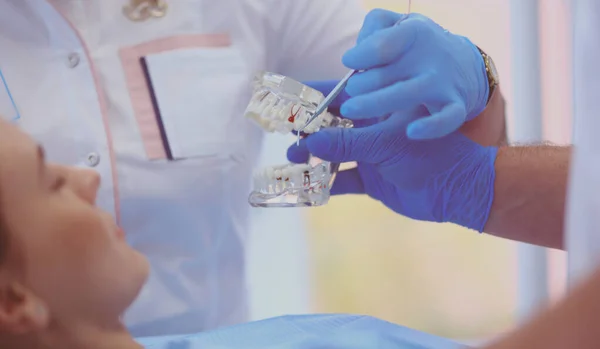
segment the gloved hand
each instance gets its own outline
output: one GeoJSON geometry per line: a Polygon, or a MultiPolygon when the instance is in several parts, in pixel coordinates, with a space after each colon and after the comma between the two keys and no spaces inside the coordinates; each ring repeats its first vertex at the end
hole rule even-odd
{"type": "MultiPolygon", "coordinates": [[[[408,124],[425,116],[428,112],[424,107],[409,114],[394,113],[388,117],[363,120],[358,120],[358,127],[353,129],[324,129],[303,139],[298,147],[294,144],[288,149],[288,158],[291,162],[300,163],[306,162],[310,153],[325,160],[339,163],[357,161],[359,165],[353,169],[339,172],[331,190],[332,195],[349,194],[366,194],[398,213],[414,219],[437,222],[452,222],[481,232],[487,220],[493,198],[493,188],[495,175],[494,164],[497,152],[497,147],[484,147],[472,141],[457,131],[439,139],[427,140],[410,140],[405,133],[408,124]]],[[[305,83],[327,94],[337,81],[305,83]]],[[[342,96],[331,105],[340,105],[348,96],[342,96]]]]}
{"type": "Polygon", "coordinates": [[[373,10],[366,17],[355,47],[346,52],[343,58],[343,64],[352,69],[365,71],[354,75],[348,82],[346,91],[352,98],[341,106],[341,114],[345,117],[353,119],[379,117],[402,111],[395,117],[407,119],[416,109],[426,107],[422,118],[413,120],[406,129],[408,137],[412,139],[428,139],[442,137],[458,129],[464,122],[472,119],[482,112],[488,100],[489,88],[483,59],[476,46],[464,37],[452,34],[425,16],[418,14],[405,15],[385,10],[373,10]],[[394,25],[402,17],[407,17],[400,24],[394,25]]]}
{"type": "MultiPolygon", "coordinates": [[[[484,109],[489,94],[483,60],[476,47],[465,38],[451,34],[424,16],[413,13],[399,25],[393,26],[403,15],[381,10],[370,12],[363,26],[356,47],[347,52],[343,59],[348,68],[368,70],[351,78],[345,90],[351,99],[340,98],[335,102],[341,105],[341,115],[355,121],[355,129],[324,129],[302,140],[299,146],[292,145],[288,152],[288,159],[293,162],[306,162],[309,152],[322,159],[338,163],[356,161],[359,165],[354,169],[340,172],[331,190],[332,194],[367,194],[396,212],[414,219],[438,222],[450,222],[482,232],[492,205],[495,173],[494,164],[498,148],[481,146],[457,131],[464,122],[473,118],[484,109]]],[[[327,95],[334,82],[308,83],[327,95]]]]}
{"type": "Polygon", "coordinates": [[[407,120],[396,113],[382,121],[366,127],[350,129],[334,128],[324,129],[303,139],[299,146],[293,145],[288,151],[289,161],[300,163],[306,161],[309,153],[328,161],[339,163],[357,161],[358,166],[353,169],[339,172],[331,190],[332,195],[347,194],[367,194],[398,213],[414,219],[437,222],[450,222],[482,232],[491,208],[495,175],[494,164],[497,152],[497,147],[484,147],[472,141],[457,131],[439,139],[418,141],[407,139],[406,130],[408,123],[421,117],[427,112],[424,108],[421,114],[413,114],[413,119],[407,120]]]}

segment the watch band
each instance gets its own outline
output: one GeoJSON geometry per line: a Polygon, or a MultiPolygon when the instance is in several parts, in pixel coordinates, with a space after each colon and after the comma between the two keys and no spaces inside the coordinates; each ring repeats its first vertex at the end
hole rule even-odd
{"type": "Polygon", "coordinates": [[[480,48],[476,46],[482,57],[484,62],[488,83],[489,89],[488,98],[486,104],[487,105],[492,97],[495,90],[499,83],[498,75],[496,69],[495,65],[492,59],[480,48]]]}

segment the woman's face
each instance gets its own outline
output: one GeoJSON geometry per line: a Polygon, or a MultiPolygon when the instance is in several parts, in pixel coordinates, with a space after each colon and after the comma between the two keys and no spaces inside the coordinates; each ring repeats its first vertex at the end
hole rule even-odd
{"type": "Polygon", "coordinates": [[[43,150],[27,136],[11,125],[0,121],[0,211],[8,236],[7,255],[0,264],[0,330],[11,327],[10,319],[17,317],[19,308],[25,314],[34,308],[47,316],[47,324],[54,322],[83,324],[87,322],[107,326],[115,325],[119,317],[135,298],[145,281],[148,273],[147,260],[125,242],[123,233],[110,215],[95,206],[96,196],[100,181],[99,176],[91,170],[47,164],[44,159],[43,150]]]}

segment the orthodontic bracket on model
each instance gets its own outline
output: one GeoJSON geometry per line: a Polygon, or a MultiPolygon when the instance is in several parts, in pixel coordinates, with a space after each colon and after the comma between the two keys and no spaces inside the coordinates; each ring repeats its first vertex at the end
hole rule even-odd
{"type": "MultiPolygon", "coordinates": [[[[319,206],[326,204],[329,200],[331,188],[340,165],[321,160],[311,155],[307,164],[295,164],[291,163],[263,168],[254,172],[253,190],[249,197],[249,204],[255,207],[296,207],[319,206]]],[[[266,132],[286,134],[302,129],[313,114],[319,104],[325,97],[321,92],[288,77],[268,72],[260,72],[255,75],[253,82],[253,94],[245,112],[245,117],[251,119],[266,132]]],[[[326,111],[320,115],[300,133],[301,138],[316,132],[324,128],[333,127],[352,128],[353,124],[350,120],[341,118],[326,111]]]]}

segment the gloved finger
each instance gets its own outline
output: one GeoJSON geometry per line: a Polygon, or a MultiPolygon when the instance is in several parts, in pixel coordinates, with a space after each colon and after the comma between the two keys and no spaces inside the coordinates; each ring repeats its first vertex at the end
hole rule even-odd
{"type": "Polygon", "coordinates": [[[379,117],[374,117],[372,118],[360,119],[356,119],[352,120],[354,129],[355,128],[362,128],[370,126],[382,121],[383,121],[383,118],[379,117]]]}
{"type": "Polygon", "coordinates": [[[342,63],[350,69],[361,70],[370,69],[388,64],[400,58],[414,43],[422,23],[410,17],[399,25],[393,26],[376,32],[346,52],[342,58],[342,63]]]}
{"type": "Polygon", "coordinates": [[[359,194],[365,194],[365,188],[358,168],[353,168],[347,170],[341,171],[337,173],[335,180],[331,189],[331,195],[359,194]]]}
{"type": "Polygon", "coordinates": [[[424,106],[426,105],[421,104],[412,109],[408,109],[392,113],[390,117],[394,119],[394,127],[399,130],[399,127],[403,127],[403,132],[410,123],[418,119],[430,116],[430,111],[424,106]]]}
{"type": "Polygon", "coordinates": [[[395,83],[411,79],[410,72],[405,69],[403,60],[400,60],[388,65],[367,70],[356,74],[349,79],[345,90],[350,97],[354,97],[376,91],[385,87],[387,87],[395,83]]]}
{"type": "Polygon", "coordinates": [[[393,26],[403,15],[392,11],[381,9],[372,9],[366,16],[362,27],[360,31],[357,39],[357,43],[361,42],[375,32],[393,26]]]}
{"type": "MultiPolygon", "coordinates": [[[[307,146],[307,139],[311,137],[311,134],[307,137],[300,140],[299,144],[294,143],[288,148],[287,153],[287,157],[289,162],[296,163],[307,163],[311,154],[307,146]]],[[[358,120],[353,123],[355,128],[367,127],[383,121],[385,120],[381,118],[372,118],[370,119],[358,120]]]]}
{"type": "Polygon", "coordinates": [[[432,74],[425,74],[405,81],[401,81],[373,92],[357,96],[350,99],[341,106],[341,112],[343,116],[352,119],[377,117],[378,116],[390,114],[398,111],[411,109],[429,100],[429,98],[437,93],[437,89],[432,84],[434,77],[432,74]]]}
{"type": "MultiPolygon", "coordinates": [[[[370,126],[379,122],[385,121],[384,120],[388,117],[386,116],[387,117],[382,117],[365,119],[353,120],[353,127],[356,128],[360,128],[370,126]]],[[[307,134],[302,133],[302,137],[300,141],[301,145],[303,141],[306,137],[310,136],[310,134],[306,135],[307,134]]],[[[298,132],[299,131],[293,130],[290,132],[297,137],[298,132]]],[[[294,146],[296,146],[296,143],[294,143],[294,146]]]]}
{"type": "MultiPolygon", "coordinates": [[[[341,80],[317,80],[315,81],[307,81],[302,83],[306,85],[323,93],[324,96],[327,96],[339,82],[341,80]]],[[[342,103],[343,103],[351,97],[343,90],[333,101],[328,108],[331,113],[331,109],[340,107],[342,103]]]]}
{"type": "Polygon", "coordinates": [[[298,145],[294,143],[288,148],[287,153],[287,157],[289,162],[296,163],[307,163],[310,157],[310,153],[307,147],[306,139],[302,139],[298,145]]]}
{"type": "Polygon", "coordinates": [[[330,128],[324,129],[314,134],[307,138],[307,146],[310,153],[324,160],[339,163],[355,161],[359,162],[376,163],[384,160],[387,155],[386,151],[390,143],[395,141],[399,136],[396,129],[388,126],[392,118],[365,128],[350,129],[338,128],[330,128]]]}
{"type": "MultiPolygon", "coordinates": [[[[359,128],[366,127],[385,120],[387,116],[383,117],[377,117],[362,119],[356,119],[352,120],[354,129],[355,128],[359,128]]],[[[293,135],[297,135],[299,131],[293,130],[291,132],[293,135]]],[[[310,136],[310,134],[304,136],[306,136],[306,137],[310,136]]]]}
{"type": "MultiPolygon", "coordinates": [[[[466,119],[466,112],[464,104],[458,102],[446,104],[439,112],[434,112],[429,116],[415,120],[408,125],[407,130],[407,137],[411,139],[420,140],[431,139],[443,137],[457,130],[462,126],[466,119]]],[[[429,108],[430,112],[434,111],[429,108]]]]}

